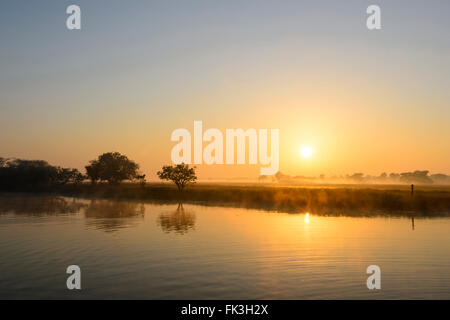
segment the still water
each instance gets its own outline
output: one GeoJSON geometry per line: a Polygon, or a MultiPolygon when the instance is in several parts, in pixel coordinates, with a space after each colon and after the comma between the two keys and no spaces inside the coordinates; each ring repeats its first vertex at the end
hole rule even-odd
{"type": "Polygon", "coordinates": [[[52,197],[0,197],[0,299],[96,299],[354,299],[450,299],[450,218],[419,219],[386,217],[365,218],[320,216],[309,213],[291,214],[232,208],[169,204],[162,205],[52,197]],[[66,267],[73,264],[81,266],[81,291],[66,289],[66,267]],[[368,290],[366,286],[366,267],[377,264],[381,269],[381,291],[368,290]]]}

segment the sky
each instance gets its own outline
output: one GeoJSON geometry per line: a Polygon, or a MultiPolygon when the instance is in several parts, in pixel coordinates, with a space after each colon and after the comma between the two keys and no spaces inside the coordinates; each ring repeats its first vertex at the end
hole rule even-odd
{"type": "MultiPolygon", "coordinates": [[[[171,163],[171,149],[177,143],[170,140],[172,131],[183,127],[193,132],[193,120],[201,120],[205,128],[280,129],[280,172],[292,175],[315,176],[322,174],[328,176],[359,172],[374,174],[420,170],[450,174],[450,36],[450,1],[337,1],[197,0],[175,1],[134,1],[98,0],[43,1],[4,0],[0,5],[0,156],[48,160],[51,164],[83,169],[87,162],[104,152],[117,151],[125,154],[140,164],[142,171],[152,180],[161,166],[171,163]],[[366,8],[372,4],[380,5],[382,30],[368,30],[366,8]],[[71,3],[81,7],[81,30],[68,30],[66,9],[71,3]],[[310,158],[302,158],[298,150],[309,145],[314,151],[310,158]]],[[[253,178],[259,175],[260,165],[200,165],[197,170],[200,179],[253,178]]]]}

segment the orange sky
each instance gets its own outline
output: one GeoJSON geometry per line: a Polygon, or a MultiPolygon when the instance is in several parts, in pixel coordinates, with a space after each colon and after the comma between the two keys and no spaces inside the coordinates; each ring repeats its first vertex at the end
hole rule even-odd
{"type": "MultiPolygon", "coordinates": [[[[370,31],[365,27],[365,3],[348,3],[338,8],[332,1],[326,5],[294,2],[281,6],[273,0],[261,5],[228,3],[181,7],[176,10],[163,3],[138,2],[123,9],[115,3],[105,19],[100,5],[81,1],[82,10],[88,19],[77,34],[59,26],[59,7],[46,5],[45,10],[24,11],[11,5],[0,18],[2,35],[8,44],[0,56],[0,151],[0,156],[48,160],[51,164],[81,168],[102,152],[118,151],[137,161],[150,180],[156,178],[156,171],[163,165],[170,163],[170,152],[175,143],[170,140],[171,131],[184,127],[193,132],[193,120],[201,120],[205,130],[209,128],[280,129],[280,171],[286,174],[312,176],[323,174],[328,176],[359,172],[376,175],[385,172],[401,172],[419,169],[449,174],[450,144],[450,51],[448,8],[446,3],[427,7],[415,2],[408,2],[410,9],[407,16],[401,4],[385,3],[381,5],[385,19],[382,30],[370,31]],[[309,159],[301,158],[298,149],[307,144],[315,151],[309,159]],[[41,21],[37,26],[28,21],[41,21]]],[[[259,175],[259,165],[215,165],[198,167],[200,179],[254,178],[259,175]]]]}

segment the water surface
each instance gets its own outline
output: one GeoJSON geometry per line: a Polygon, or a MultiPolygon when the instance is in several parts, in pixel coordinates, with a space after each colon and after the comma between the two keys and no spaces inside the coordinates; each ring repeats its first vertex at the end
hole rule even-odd
{"type": "Polygon", "coordinates": [[[35,299],[133,299],[322,299],[450,299],[450,218],[421,219],[384,217],[344,217],[318,216],[311,213],[288,214],[245,209],[171,204],[161,205],[132,202],[99,200],[85,200],[57,197],[24,197],[0,196],[0,299],[30,298],[35,299]],[[75,264],[82,269],[82,289],[71,291],[66,288],[66,267],[75,264]],[[366,268],[370,265],[379,265],[382,272],[381,290],[371,291],[366,288],[366,268]]]}

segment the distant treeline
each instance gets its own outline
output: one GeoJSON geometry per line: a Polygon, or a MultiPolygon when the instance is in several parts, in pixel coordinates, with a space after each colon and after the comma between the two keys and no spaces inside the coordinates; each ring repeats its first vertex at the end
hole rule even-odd
{"type": "Polygon", "coordinates": [[[340,183],[338,184],[347,183],[370,184],[441,184],[443,185],[450,184],[450,176],[445,174],[437,173],[439,174],[429,174],[429,170],[417,170],[413,172],[395,173],[386,174],[388,173],[383,173],[378,176],[365,175],[362,173],[355,173],[351,175],[325,177],[325,175],[321,175],[318,177],[292,176],[286,175],[279,172],[273,176],[260,176],[259,180],[263,182],[271,182],[287,184],[301,184],[340,183]]]}
{"type": "MultiPolygon", "coordinates": [[[[429,216],[438,215],[448,215],[450,211],[450,193],[447,188],[433,190],[426,186],[415,188],[413,193],[408,187],[387,190],[363,187],[352,187],[312,188],[285,186],[247,185],[198,185],[181,192],[178,183],[171,175],[180,176],[184,181],[195,178],[195,171],[186,165],[170,166],[159,172],[160,178],[167,176],[176,185],[158,184],[144,184],[144,176],[138,173],[138,165],[119,153],[106,153],[91,161],[86,166],[86,175],[75,169],[53,166],[42,160],[0,159],[0,190],[10,192],[28,192],[45,194],[50,193],[54,194],[87,198],[128,199],[151,201],[198,203],[212,205],[222,205],[291,212],[304,212],[308,211],[321,214],[370,215],[391,212],[429,216]],[[117,185],[124,180],[141,182],[139,183],[117,185]],[[81,183],[88,179],[92,183],[81,183]]],[[[373,178],[359,174],[348,176],[348,181],[364,183],[370,181],[425,184],[433,182],[427,170],[410,173],[385,175],[373,178]]],[[[275,181],[293,183],[304,180],[279,174],[273,177],[275,181]]],[[[323,177],[314,181],[318,182],[325,181],[323,177]]]]}
{"type": "MultiPolygon", "coordinates": [[[[29,160],[0,158],[0,190],[7,191],[41,191],[49,187],[68,185],[77,185],[86,180],[90,180],[93,185],[99,183],[105,182],[111,185],[117,185],[124,181],[130,181],[137,182],[142,185],[145,185],[145,175],[140,173],[138,164],[124,155],[117,152],[108,152],[102,154],[96,159],[90,161],[85,167],[86,174],[83,174],[76,169],[66,168],[51,165],[45,161],[41,160],[29,160]]],[[[191,185],[197,180],[195,168],[183,163],[182,164],[163,166],[161,171],[157,172],[158,177],[162,180],[170,181],[174,183],[179,191],[182,192],[186,186],[191,185]]]]}
{"type": "MultiPolygon", "coordinates": [[[[139,172],[139,165],[118,152],[109,152],[101,155],[96,159],[90,161],[85,167],[85,175],[76,169],[50,165],[47,161],[39,160],[29,160],[0,158],[0,189],[12,191],[28,189],[32,190],[37,187],[73,184],[79,184],[89,179],[93,185],[101,181],[110,184],[118,184],[123,181],[133,181],[145,184],[145,176],[139,172]]],[[[327,177],[323,174],[319,177],[288,176],[279,172],[273,176],[262,176],[258,179],[262,182],[271,182],[283,184],[314,184],[333,183],[338,184],[347,183],[370,184],[450,184],[450,176],[443,174],[429,174],[428,170],[417,171],[411,172],[383,174],[379,176],[373,176],[356,173],[351,175],[327,177]]],[[[163,171],[157,173],[161,179],[172,180],[178,185],[176,180],[172,175],[179,176],[184,179],[196,179],[194,168],[179,166],[167,166],[162,168],[169,170],[170,175],[165,176],[163,171]]]]}
{"type": "Polygon", "coordinates": [[[0,188],[5,189],[18,189],[16,188],[55,185],[64,185],[70,183],[76,184],[82,182],[86,177],[76,169],[64,168],[57,166],[52,166],[45,161],[39,160],[6,159],[0,157],[0,188]]]}
{"type": "Polygon", "coordinates": [[[96,159],[91,161],[85,166],[86,174],[82,174],[79,170],[71,168],[65,168],[51,165],[47,162],[42,160],[29,160],[0,158],[0,189],[13,191],[15,190],[32,189],[38,187],[43,187],[73,184],[79,184],[88,179],[94,184],[98,182],[106,182],[110,184],[118,184],[125,180],[133,180],[141,182],[145,181],[145,176],[139,173],[139,165],[125,156],[117,152],[109,152],[101,155],[96,159]]]}

